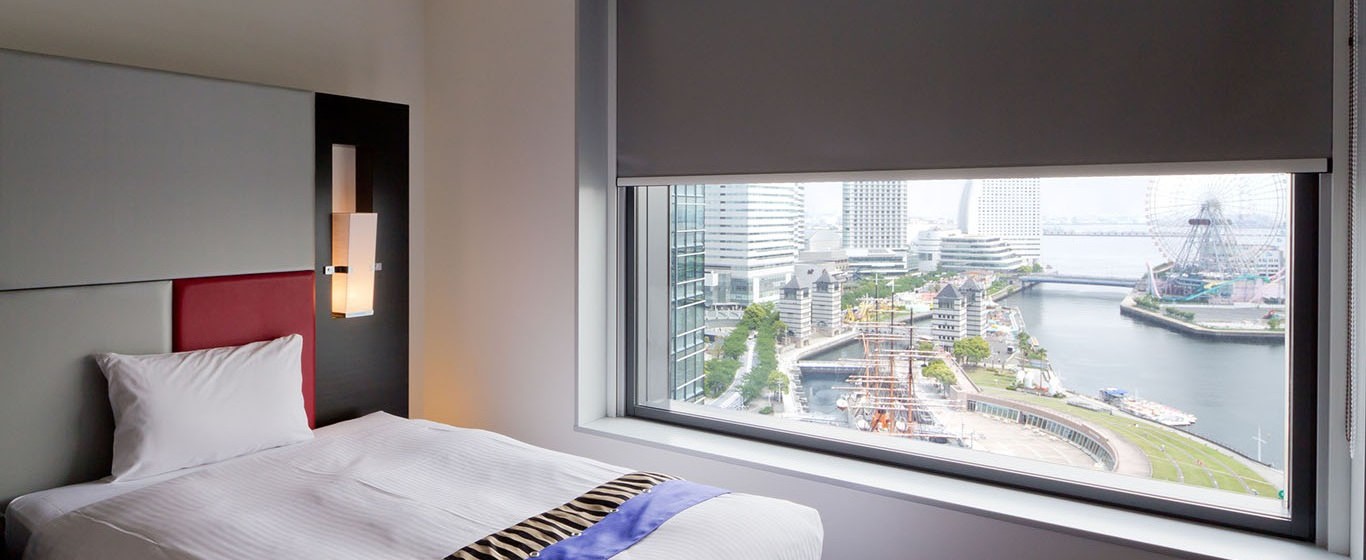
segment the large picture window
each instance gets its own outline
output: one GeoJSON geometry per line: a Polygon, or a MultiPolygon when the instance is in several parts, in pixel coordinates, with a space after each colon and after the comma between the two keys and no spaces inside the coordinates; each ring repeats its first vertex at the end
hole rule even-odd
{"type": "Polygon", "coordinates": [[[624,404],[636,416],[1076,498],[1303,539],[1312,538],[1314,511],[1319,175],[1287,173],[1079,178],[985,178],[967,180],[682,184],[622,188],[628,353],[624,404]]]}

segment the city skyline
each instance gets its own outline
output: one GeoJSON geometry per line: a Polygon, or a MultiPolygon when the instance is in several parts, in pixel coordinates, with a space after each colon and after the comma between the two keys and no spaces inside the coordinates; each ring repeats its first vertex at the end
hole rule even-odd
{"type": "MultiPolygon", "coordinates": [[[[1137,222],[1142,220],[1147,188],[1151,181],[1151,177],[1084,177],[1080,178],[1040,178],[1042,216],[1044,220],[1067,218],[1131,218],[1137,222]]],[[[963,189],[971,180],[925,180],[921,181],[908,181],[909,199],[909,216],[914,219],[957,220],[963,189]]],[[[842,211],[842,182],[806,182],[807,219],[814,223],[823,218],[838,218],[842,211]]]]}

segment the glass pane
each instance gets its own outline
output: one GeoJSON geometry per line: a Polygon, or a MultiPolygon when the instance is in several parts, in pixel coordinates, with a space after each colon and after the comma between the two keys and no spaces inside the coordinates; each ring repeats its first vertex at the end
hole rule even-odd
{"type": "Polygon", "coordinates": [[[948,181],[678,185],[669,188],[668,379],[642,379],[650,395],[670,395],[641,405],[1021,471],[1276,516],[1286,516],[1288,353],[1289,174],[1096,178],[993,179],[948,181]]]}

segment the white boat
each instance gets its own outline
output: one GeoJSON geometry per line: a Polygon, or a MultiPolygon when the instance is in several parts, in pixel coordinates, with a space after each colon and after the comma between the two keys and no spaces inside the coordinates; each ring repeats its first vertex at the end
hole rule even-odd
{"type": "Polygon", "coordinates": [[[1100,397],[1106,403],[1114,406],[1122,411],[1141,418],[1173,427],[1182,427],[1194,424],[1198,418],[1194,415],[1160,403],[1136,398],[1128,394],[1127,390],[1116,388],[1105,388],[1100,391],[1100,397]]]}

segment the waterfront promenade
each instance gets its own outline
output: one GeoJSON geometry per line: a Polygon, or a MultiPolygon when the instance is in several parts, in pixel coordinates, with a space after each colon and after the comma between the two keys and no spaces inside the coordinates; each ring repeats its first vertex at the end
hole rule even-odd
{"type": "Polygon", "coordinates": [[[1067,399],[1040,396],[1006,389],[1009,383],[1007,379],[983,368],[974,368],[968,376],[976,387],[985,394],[1035,408],[1048,410],[1064,415],[1100,432],[1113,442],[1124,458],[1117,460],[1117,471],[1152,478],[1270,498],[1275,498],[1283,473],[1252,461],[1215,443],[1184,431],[1139,418],[1113,409],[1091,410],[1067,404],[1068,400],[1088,397],[1070,392],[1067,399]],[[1140,464],[1147,468],[1136,468],[1140,464]]]}
{"type": "MultiPolygon", "coordinates": [[[[1264,328],[1211,327],[1197,323],[1201,320],[1200,313],[1201,306],[1185,305],[1172,306],[1181,310],[1196,312],[1196,323],[1188,322],[1153,311],[1138,307],[1132,294],[1125,297],[1120,306],[1120,314],[1142,322],[1192,336],[1203,338],[1247,342],[1284,343],[1286,335],[1284,330],[1272,330],[1264,328]]],[[[1244,323],[1249,322],[1265,310],[1274,308],[1246,307],[1229,309],[1242,309],[1248,317],[1241,318],[1244,323]]]]}

